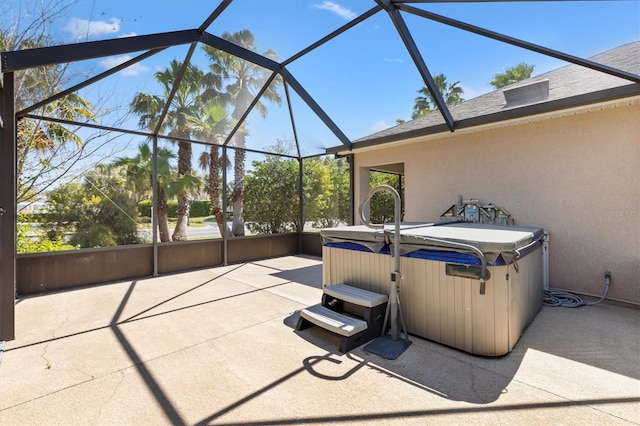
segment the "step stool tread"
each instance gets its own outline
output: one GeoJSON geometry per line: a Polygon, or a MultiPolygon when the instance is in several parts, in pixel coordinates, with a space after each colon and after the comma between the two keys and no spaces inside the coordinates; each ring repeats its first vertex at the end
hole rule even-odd
{"type": "Polygon", "coordinates": [[[315,324],[316,325],[331,331],[337,334],[348,337],[367,329],[367,324],[365,321],[342,314],[333,311],[319,304],[311,306],[300,311],[300,316],[315,324]]]}
{"type": "Polygon", "coordinates": [[[350,303],[366,307],[374,307],[388,302],[388,297],[385,295],[345,284],[336,284],[334,285],[329,285],[324,287],[324,293],[328,295],[344,301],[350,303]]]}

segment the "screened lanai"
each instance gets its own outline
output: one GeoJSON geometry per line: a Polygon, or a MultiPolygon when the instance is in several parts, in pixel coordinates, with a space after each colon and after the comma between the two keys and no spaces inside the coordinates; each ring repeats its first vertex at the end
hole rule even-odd
{"type": "MultiPolygon", "coordinates": [[[[314,251],[305,247],[307,235],[323,226],[354,223],[353,176],[349,154],[337,159],[327,151],[351,151],[363,137],[413,119],[418,98],[428,101],[430,114],[440,116],[442,131],[455,132],[459,126],[439,82],[463,88],[465,100],[489,91],[492,77],[519,63],[534,64],[536,73],[570,63],[639,84],[639,75],[584,58],[607,48],[638,39],[638,2],[399,1],[385,0],[330,2],[278,1],[167,2],[153,10],[133,8],[126,2],[99,1],[55,3],[47,10],[32,9],[27,1],[12,1],[1,54],[0,215],[0,340],[13,339],[13,311],[20,260],[25,270],[36,267],[29,261],[73,270],[104,255],[101,268],[87,268],[103,278],[88,278],[77,285],[97,283],[125,277],[104,275],[120,266],[124,274],[150,275],[242,260],[241,253],[256,257],[314,251]],[[47,252],[16,254],[21,235],[33,240],[47,235],[70,246],[57,249],[54,261],[47,252]],[[49,227],[33,222],[20,226],[20,213],[40,211],[49,227]],[[84,235],[71,234],[68,223],[86,224],[84,235]],[[84,209],[103,212],[101,227],[84,209]],[[69,252],[82,256],[61,260],[69,252]],[[208,219],[198,220],[197,208],[208,219]]],[[[38,266],[41,275],[47,276],[46,266],[38,266]]]]}

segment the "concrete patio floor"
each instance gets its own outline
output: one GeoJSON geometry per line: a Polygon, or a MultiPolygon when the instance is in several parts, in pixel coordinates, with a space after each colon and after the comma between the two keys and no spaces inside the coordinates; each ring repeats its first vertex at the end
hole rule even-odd
{"type": "Polygon", "coordinates": [[[22,298],[16,304],[16,340],[5,343],[0,362],[0,425],[35,424],[328,424],[640,424],[640,310],[604,304],[576,309],[544,307],[510,354],[500,358],[481,358],[412,336],[410,348],[393,362],[368,353],[360,347],[345,355],[337,353],[338,339],[317,328],[294,331],[298,310],[321,301],[321,261],[317,257],[293,256],[22,298]]]}

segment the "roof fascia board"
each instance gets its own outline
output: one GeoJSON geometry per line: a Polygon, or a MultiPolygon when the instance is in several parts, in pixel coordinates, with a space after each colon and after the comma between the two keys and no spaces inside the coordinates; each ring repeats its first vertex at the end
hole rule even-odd
{"type": "Polygon", "coordinates": [[[192,43],[199,41],[201,35],[195,30],[187,30],[183,31],[170,32],[97,41],[88,42],[6,52],[0,53],[3,72],[16,71],[42,66],[59,64],[136,52],[192,43]]]}
{"type": "MultiPolygon", "coordinates": [[[[554,101],[538,104],[456,121],[456,127],[457,133],[466,133],[472,131],[477,131],[500,127],[509,124],[535,121],[547,116],[558,116],[573,111],[586,109],[605,104],[618,103],[625,100],[632,101],[640,97],[640,84],[631,84],[554,101]]],[[[420,138],[431,137],[444,137],[450,135],[444,123],[433,126],[369,140],[354,143],[352,149],[347,151],[342,147],[333,147],[326,150],[327,154],[344,154],[362,150],[380,149],[399,144],[414,142],[420,138]]]]}
{"type": "Polygon", "coordinates": [[[535,104],[482,116],[461,120],[460,128],[471,128],[486,124],[498,123],[518,119],[526,118],[536,119],[539,115],[551,113],[561,112],[587,106],[591,106],[607,102],[635,96],[640,96],[640,84],[632,84],[594,92],[579,95],[548,102],[535,104]]]}

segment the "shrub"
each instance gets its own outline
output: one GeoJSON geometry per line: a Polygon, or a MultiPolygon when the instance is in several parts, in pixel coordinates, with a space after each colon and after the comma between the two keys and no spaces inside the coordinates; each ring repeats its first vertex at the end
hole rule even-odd
{"type": "Polygon", "coordinates": [[[138,211],[140,216],[143,217],[151,217],[152,208],[152,204],[151,200],[143,200],[138,203],[138,211]]]}
{"type": "MultiPolygon", "coordinates": [[[[211,204],[209,200],[194,200],[191,205],[190,214],[191,217],[205,217],[211,215],[211,204]]],[[[151,200],[143,200],[138,203],[138,211],[140,216],[150,218],[152,210],[152,204],[151,200]]],[[[177,218],[177,201],[171,199],[168,203],[168,209],[169,207],[168,216],[171,218],[177,218]]]]}
{"type": "Polygon", "coordinates": [[[193,217],[205,217],[211,215],[211,202],[208,200],[194,200],[191,205],[190,216],[193,217]]]}

